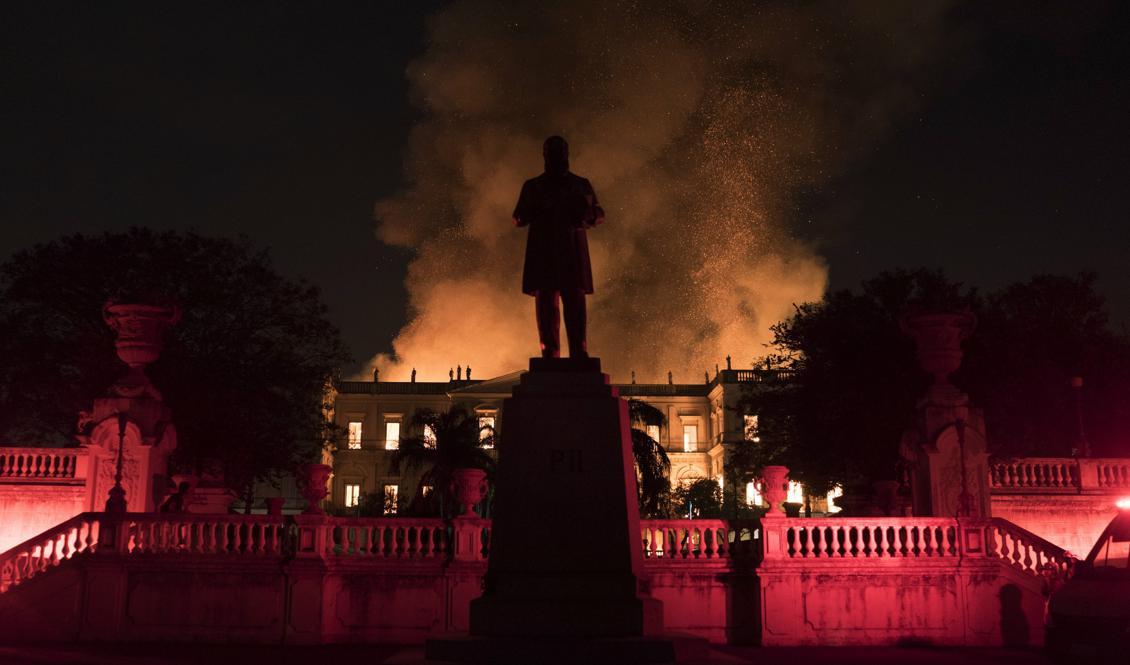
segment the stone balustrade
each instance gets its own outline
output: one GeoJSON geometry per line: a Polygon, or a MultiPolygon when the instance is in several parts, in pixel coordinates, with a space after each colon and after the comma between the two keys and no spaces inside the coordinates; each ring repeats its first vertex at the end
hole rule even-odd
{"type": "Polygon", "coordinates": [[[641,538],[643,543],[645,560],[678,560],[722,560],[730,557],[729,528],[723,520],[641,520],[641,538]]]}
{"type": "Polygon", "coordinates": [[[317,527],[326,533],[318,540],[323,543],[322,555],[326,557],[350,557],[360,559],[443,559],[448,552],[447,524],[441,519],[379,518],[332,518],[317,527]]]}
{"type": "Polygon", "coordinates": [[[985,532],[986,554],[991,557],[998,558],[1019,571],[1049,580],[1064,581],[1073,573],[1076,558],[1072,554],[1042,538],[1006,520],[997,518],[985,521],[984,528],[985,532]]]}
{"type": "Polygon", "coordinates": [[[878,517],[874,518],[779,518],[762,520],[766,541],[765,559],[848,559],[886,558],[917,559],[955,557],[959,555],[958,526],[956,520],[941,518],[878,517]]]}
{"type": "Polygon", "coordinates": [[[53,528],[0,554],[0,593],[4,593],[10,588],[81,554],[95,550],[100,543],[100,513],[83,513],[59,524],[53,528]]]}
{"type": "Polygon", "coordinates": [[[82,448],[58,448],[0,447],[0,482],[11,482],[44,481],[67,482],[81,481],[86,478],[89,450],[82,448]]]}
{"type": "Polygon", "coordinates": [[[1130,490],[1130,458],[1021,458],[1016,460],[998,461],[989,466],[989,487],[995,493],[1029,493],[1036,494],[1086,492],[1115,493],[1130,490]]]}
{"type": "Polygon", "coordinates": [[[120,522],[107,526],[118,530],[114,539],[119,552],[134,554],[180,553],[206,555],[258,556],[280,555],[291,536],[286,521],[282,516],[189,514],[130,514],[120,522]]]}
{"type": "MultiPolygon", "coordinates": [[[[466,631],[469,602],[479,595],[489,553],[491,521],[480,519],[344,518],[321,516],[126,514],[115,519],[103,513],[84,513],[0,555],[0,638],[150,640],[206,639],[296,643],[356,641],[419,643],[436,630],[466,631]],[[24,584],[30,577],[57,568],[43,584],[24,584]]],[[[1036,643],[1045,590],[1072,573],[1074,559],[1060,548],[1004,520],[924,518],[779,518],[743,521],[714,520],[645,520],[640,523],[647,592],[664,602],[667,627],[723,642],[744,631],[768,644],[890,644],[909,636],[946,644],[998,644],[1000,639],[994,619],[1004,585],[1017,588],[1036,643]]]]}

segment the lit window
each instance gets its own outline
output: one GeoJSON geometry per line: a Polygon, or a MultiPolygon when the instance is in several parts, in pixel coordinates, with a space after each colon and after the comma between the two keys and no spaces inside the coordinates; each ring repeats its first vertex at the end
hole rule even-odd
{"type": "Polygon", "coordinates": [[[433,489],[433,485],[424,485],[421,490],[421,496],[427,498],[425,497],[429,496],[433,489]]]}
{"type": "Polygon", "coordinates": [[[660,440],[660,430],[659,426],[655,425],[647,425],[646,428],[646,434],[652,439],[657,442],[661,441],[660,440]]]}
{"type": "MultiPolygon", "coordinates": [[[[478,421],[480,429],[480,441],[483,441],[494,434],[495,421],[495,417],[491,415],[486,415],[478,417],[478,421]]],[[[493,443],[489,443],[482,446],[485,448],[493,448],[493,443]]]]}
{"type": "Polygon", "coordinates": [[[763,505],[762,495],[758,488],[758,484],[755,482],[748,482],[746,486],[746,503],[750,505],[760,506],[763,505]]]}
{"type": "Polygon", "coordinates": [[[397,420],[390,420],[385,422],[385,450],[397,450],[399,446],[400,432],[401,423],[397,420]]]}
{"type": "Polygon", "coordinates": [[[697,450],[698,436],[698,425],[683,425],[683,444],[684,452],[694,452],[697,450]]]}
{"type": "Polygon", "coordinates": [[[359,503],[360,491],[361,487],[360,484],[347,484],[344,486],[345,492],[345,499],[344,497],[345,507],[356,507],[359,503]]]}
{"type": "Polygon", "coordinates": [[[786,502],[791,503],[803,503],[804,497],[804,489],[802,484],[789,480],[787,490],[786,502]]]}
{"type": "Polygon", "coordinates": [[[757,443],[760,442],[759,431],[759,423],[757,415],[744,415],[744,439],[757,443]]]}
{"type": "Polygon", "coordinates": [[[398,484],[385,484],[383,487],[383,495],[384,499],[383,514],[388,515],[393,515],[397,513],[398,484]]]}
{"type": "Polygon", "coordinates": [[[350,421],[348,424],[348,449],[361,449],[362,427],[362,422],[358,421],[350,421]]]}
{"type": "Polygon", "coordinates": [[[840,512],[842,508],[835,505],[834,500],[842,496],[843,494],[843,490],[842,486],[837,485],[826,495],[827,505],[827,513],[832,514],[840,512]]]}
{"type": "Polygon", "coordinates": [[[424,425],[423,438],[425,447],[434,449],[436,446],[436,437],[435,432],[431,425],[424,425]]]}

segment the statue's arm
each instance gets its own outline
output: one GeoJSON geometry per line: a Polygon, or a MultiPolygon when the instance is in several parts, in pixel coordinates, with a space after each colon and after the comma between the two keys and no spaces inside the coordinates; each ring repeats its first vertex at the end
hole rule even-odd
{"type": "Polygon", "coordinates": [[[587,179],[585,181],[585,196],[587,204],[587,210],[584,221],[584,227],[590,228],[598,225],[604,223],[605,219],[604,212],[598,201],[594,190],[587,179]]]}
{"type": "Polygon", "coordinates": [[[525,182],[521,190],[520,195],[512,216],[515,227],[523,227],[528,225],[530,221],[529,188],[529,182],[525,182]]]}

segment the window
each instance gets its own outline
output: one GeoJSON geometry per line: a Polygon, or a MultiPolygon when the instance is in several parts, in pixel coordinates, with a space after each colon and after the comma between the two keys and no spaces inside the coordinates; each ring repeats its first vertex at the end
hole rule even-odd
{"type": "MultiPolygon", "coordinates": [[[[495,421],[495,416],[491,415],[481,415],[478,419],[480,430],[480,442],[494,435],[495,421]]],[[[491,442],[483,445],[484,448],[493,448],[493,440],[491,442]]]]}
{"type": "Polygon", "coordinates": [[[361,449],[362,427],[362,422],[358,421],[350,421],[348,424],[348,449],[361,449]]]}
{"type": "Polygon", "coordinates": [[[748,482],[745,489],[746,497],[746,503],[750,505],[759,506],[763,505],[762,495],[756,482],[748,482]]]}
{"type": "Polygon", "coordinates": [[[804,490],[803,485],[795,481],[789,480],[787,488],[786,502],[791,503],[804,503],[804,490]]]}
{"type": "Polygon", "coordinates": [[[826,496],[827,504],[827,514],[834,514],[839,512],[843,509],[835,505],[835,500],[843,495],[843,487],[837,484],[826,496]]]}
{"type": "Polygon", "coordinates": [[[659,426],[655,425],[647,425],[646,428],[646,434],[656,442],[660,442],[660,430],[659,426]]]}
{"type": "Polygon", "coordinates": [[[759,430],[759,420],[757,415],[744,415],[744,438],[749,441],[756,443],[760,443],[759,430]]]}
{"type": "Polygon", "coordinates": [[[399,447],[400,431],[401,424],[399,420],[386,420],[385,427],[385,450],[397,450],[399,447]]]}
{"type": "Polygon", "coordinates": [[[344,503],[346,508],[358,506],[361,488],[360,484],[345,484],[344,488],[345,492],[344,503]]]}
{"type": "Polygon", "coordinates": [[[429,496],[433,489],[433,485],[426,485],[428,484],[422,486],[421,492],[421,496],[425,498],[429,496]]]}
{"type": "Polygon", "coordinates": [[[423,438],[425,447],[433,449],[436,447],[436,437],[435,432],[431,425],[424,425],[423,438]]]}
{"type": "Polygon", "coordinates": [[[388,515],[396,515],[398,506],[398,485],[394,484],[385,484],[383,487],[383,514],[388,515]]]}
{"type": "Polygon", "coordinates": [[[692,425],[683,425],[683,448],[684,452],[693,452],[697,451],[698,435],[698,427],[696,423],[692,425]]]}

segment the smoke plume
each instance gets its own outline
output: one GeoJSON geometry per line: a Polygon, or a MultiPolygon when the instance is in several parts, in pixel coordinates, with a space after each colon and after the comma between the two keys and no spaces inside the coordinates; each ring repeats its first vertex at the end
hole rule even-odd
{"type": "Polygon", "coordinates": [[[423,111],[406,147],[404,192],[376,205],[379,239],[416,251],[407,275],[411,317],[394,342],[394,352],[372,360],[388,378],[405,379],[413,366],[422,380],[442,380],[454,364],[471,365],[479,379],[523,368],[537,349],[532,299],[519,291],[526,230],[516,230],[509,221],[521,183],[542,171],[540,148],[546,135],[561,134],[570,141],[572,170],[590,179],[607,213],[607,224],[589,232],[596,293],[589,298],[589,348],[621,382],[634,369],[640,381],[662,381],[671,369],[677,381],[698,381],[729,353],[741,368],[765,352],[772,324],[791,314],[793,304],[821,297],[828,272],[821,258],[790,232],[798,222],[796,196],[817,189],[882,133],[890,118],[911,108],[917,95],[910,75],[936,57],[942,35],[944,2],[684,2],[456,2],[431,20],[427,51],[408,67],[412,100],[423,111]]]}

